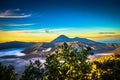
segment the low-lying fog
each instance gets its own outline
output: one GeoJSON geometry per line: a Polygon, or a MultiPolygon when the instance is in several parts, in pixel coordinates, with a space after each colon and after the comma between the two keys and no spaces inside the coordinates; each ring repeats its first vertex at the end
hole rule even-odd
{"type": "Polygon", "coordinates": [[[0,50],[0,56],[15,55],[18,56],[24,56],[26,54],[20,52],[26,48],[13,48],[11,49],[0,50]]]}

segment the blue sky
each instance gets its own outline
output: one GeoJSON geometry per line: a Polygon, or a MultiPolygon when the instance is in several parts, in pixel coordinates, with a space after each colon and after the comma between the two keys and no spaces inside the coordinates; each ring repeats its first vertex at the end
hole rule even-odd
{"type": "Polygon", "coordinates": [[[1,42],[8,41],[17,40],[24,41],[26,40],[31,41],[31,35],[35,37],[32,38],[37,38],[32,40],[35,41],[49,41],[53,39],[61,34],[64,34],[70,37],[77,37],[75,36],[96,40],[120,40],[120,36],[119,38],[120,32],[120,4],[119,6],[120,1],[118,0],[2,0],[0,4],[0,35],[2,39],[0,40],[1,42]],[[13,39],[10,39],[9,35],[13,37],[13,39]],[[41,39],[39,38],[43,38],[46,37],[46,39],[41,39]],[[47,39],[48,35],[50,37],[52,37],[47,39]],[[99,34],[102,32],[104,34],[99,34]],[[17,36],[19,38],[14,38],[17,36]]]}

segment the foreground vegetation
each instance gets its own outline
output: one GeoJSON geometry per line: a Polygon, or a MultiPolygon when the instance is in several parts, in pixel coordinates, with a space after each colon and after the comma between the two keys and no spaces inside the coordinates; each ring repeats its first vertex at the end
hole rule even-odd
{"type": "MultiPolygon", "coordinates": [[[[32,62],[30,60],[30,65],[28,66],[26,66],[26,68],[21,77],[20,80],[120,80],[120,56],[119,54],[115,55],[108,56],[104,57],[102,57],[93,61],[90,61],[89,63],[87,56],[91,54],[91,50],[90,48],[84,49],[83,47],[79,47],[81,48],[80,50],[76,49],[76,50],[66,44],[64,44],[64,45],[56,50],[55,53],[52,54],[47,56],[46,61],[44,65],[44,67],[39,60],[32,62]]],[[[15,80],[16,78],[16,73],[14,71],[14,67],[10,67],[10,66],[7,67],[0,64],[0,80],[15,80]]]]}

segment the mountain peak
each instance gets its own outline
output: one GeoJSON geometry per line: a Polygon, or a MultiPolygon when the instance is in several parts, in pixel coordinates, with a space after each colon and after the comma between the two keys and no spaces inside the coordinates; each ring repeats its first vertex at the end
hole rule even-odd
{"type": "Polygon", "coordinates": [[[59,38],[68,38],[68,37],[64,35],[60,35],[60,36],[57,37],[59,38]]]}
{"type": "Polygon", "coordinates": [[[52,43],[59,42],[71,42],[71,39],[64,35],[61,35],[59,36],[51,42],[54,42],[52,43]]]}

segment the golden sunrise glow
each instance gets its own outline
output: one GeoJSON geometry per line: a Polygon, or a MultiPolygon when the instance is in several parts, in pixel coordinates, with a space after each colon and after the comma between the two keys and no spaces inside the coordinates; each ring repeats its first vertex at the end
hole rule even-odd
{"type": "MultiPolygon", "coordinates": [[[[36,33],[25,31],[0,31],[0,42],[6,42],[13,41],[17,41],[32,42],[50,42],[51,41],[60,35],[61,34],[48,33],[44,33],[36,32],[36,33]]],[[[89,32],[84,33],[86,32],[77,33],[79,32],[73,33],[62,33],[69,37],[72,38],[76,37],[85,38],[93,40],[109,40],[116,39],[120,39],[120,32],[117,32],[116,30],[116,34],[100,34],[92,32],[88,33],[89,32]]]]}

